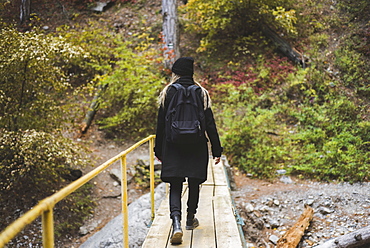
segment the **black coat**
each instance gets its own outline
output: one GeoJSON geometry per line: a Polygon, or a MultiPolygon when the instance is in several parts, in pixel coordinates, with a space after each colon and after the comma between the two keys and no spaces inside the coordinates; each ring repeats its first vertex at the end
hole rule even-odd
{"type": "MultiPolygon", "coordinates": [[[[166,141],[165,132],[165,117],[169,103],[176,91],[173,87],[169,87],[166,96],[164,106],[159,107],[158,115],[156,135],[155,149],[154,149],[156,157],[162,161],[161,179],[165,182],[170,182],[172,178],[185,177],[199,179],[200,184],[201,183],[207,180],[207,168],[209,159],[208,146],[208,139],[198,143],[189,145],[181,144],[174,144],[166,141]]],[[[206,127],[206,133],[211,143],[212,157],[220,157],[223,149],[220,143],[219,137],[211,108],[207,108],[205,111],[206,127]]],[[[191,77],[181,77],[178,82],[186,88],[194,83],[191,77]]],[[[201,88],[197,92],[201,100],[203,98],[201,88]]]]}

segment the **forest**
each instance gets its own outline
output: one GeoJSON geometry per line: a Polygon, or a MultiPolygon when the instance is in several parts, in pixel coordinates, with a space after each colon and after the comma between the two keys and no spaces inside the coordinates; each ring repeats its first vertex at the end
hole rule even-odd
{"type": "MultiPolygon", "coordinates": [[[[368,182],[370,164],[370,2],[366,0],[242,0],[238,1],[218,0],[197,0],[179,1],[177,7],[180,38],[178,54],[164,52],[163,43],[161,3],[153,0],[117,0],[109,2],[104,11],[93,11],[95,3],[89,0],[27,1],[29,6],[21,6],[17,1],[0,0],[0,216],[10,216],[0,222],[1,231],[19,216],[19,212],[29,208],[70,182],[71,172],[94,164],[89,145],[83,138],[94,128],[102,130],[106,139],[135,141],[154,133],[159,93],[169,80],[170,71],[163,61],[169,56],[191,56],[195,58],[196,69],[195,78],[210,92],[215,116],[225,153],[231,165],[258,179],[275,179],[277,170],[285,170],[288,174],[302,179],[329,182],[368,182]],[[92,115],[93,121],[86,121],[92,115]]],[[[93,200],[88,196],[92,185],[87,185],[57,206],[55,215],[67,217],[57,221],[56,234],[62,236],[75,231],[94,208],[93,200]]]]}

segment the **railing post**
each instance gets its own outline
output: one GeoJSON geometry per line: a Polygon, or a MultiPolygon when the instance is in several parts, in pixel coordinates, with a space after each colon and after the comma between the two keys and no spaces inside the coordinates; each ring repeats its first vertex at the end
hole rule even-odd
{"type": "Polygon", "coordinates": [[[150,182],[151,200],[151,220],[153,221],[155,217],[155,206],[154,191],[155,187],[154,182],[155,184],[154,171],[154,137],[149,140],[149,145],[150,163],[150,182]]]}
{"type": "Polygon", "coordinates": [[[122,209],[123,229],[123,246],[124,248],[128,248],[129,246],[129,233],[128,229],[129,229],[128,219],[128,215],[127,194],[127,170],[126,155],[125,155],[121,157],[121,184],[122,205],[122,209]]]}
{"type": "Polygon", "coordinates": [[[54,248],[54,231],[53,212],[53,208],[50,208],[50,209],[42,213],[42,221],[43,239],[43,247],[48,248],[54,248]]]}

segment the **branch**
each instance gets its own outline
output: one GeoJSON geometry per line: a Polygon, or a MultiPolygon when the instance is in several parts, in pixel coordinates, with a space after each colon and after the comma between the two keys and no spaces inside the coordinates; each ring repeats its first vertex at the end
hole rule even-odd
{"type": "Polygon", "coordinates": [[[276,248],[296,248],[300,241],[305,231],[310,224],[311,219],[312,221],[314,210],[310,207],[305,205],[305,209],[303,213],[295,224],[278,240],[276,248]]]}

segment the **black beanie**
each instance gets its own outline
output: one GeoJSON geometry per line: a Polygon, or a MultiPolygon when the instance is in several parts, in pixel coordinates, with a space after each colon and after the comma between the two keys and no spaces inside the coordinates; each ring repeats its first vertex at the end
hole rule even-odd
{"type": "Polygon", "coordinates": [[[182,57],[175,61],[175,62],[172,67],[172,72],[178,75],[183,76],[193,76],[194,69],[193,68],[194,59],[191,57],[182,57]]]}

